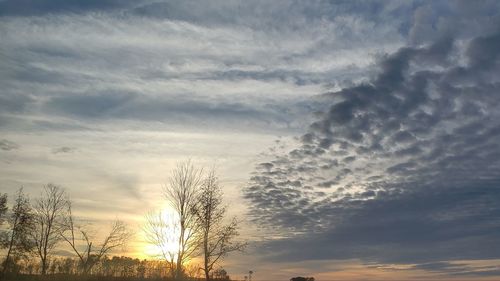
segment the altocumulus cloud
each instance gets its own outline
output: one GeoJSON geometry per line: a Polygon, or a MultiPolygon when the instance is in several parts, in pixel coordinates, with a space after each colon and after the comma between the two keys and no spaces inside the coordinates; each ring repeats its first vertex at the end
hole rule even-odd
{"type": "MultiPolygon", "coordinates": [[[[457,275],[474,275],[466,269],[456,271],[455,267],[438,261],[496,259],[500,258],[500,113],[500,31],[486,24],[482,35],[470,37],[467,31],[437,30],[439,40],[423,40],[428,43],[404,47],[379,59],[377,73],[368,81],[321,95],[330,105],[317,114],[317,118],[297,141],[297,146],[287,152],[277,153],[268,161],[257,165],[250,183],[245,190],[245,196],[253,206],[252,213],[256,222],[288,231],[290,237],[264,242],[261,248],[271,260],[359,259],[367,263],[398,263],[421,264],[420,268],[426,270],[438,269],[457,275]]],[[[498,23],[498,14],[479,20],[498,23]]],[[[493,269],[479,274],[498,275],[498,271],[493,269]]],[[[417,14],[413,28],[422,28],[417,14]]]]}
{"type": "MultiPolygon", "coordinates": [[[[261,136],[255,141],[242,137],[251,147],[280,134],[288,135],[304,128],[308,123],[309,113],[319,102],[311,97],[315,94],[359,78],[371,69],[371,58],[378,53],[396,49],[401,45],[407,30],[399,30],[400,25],[413,13],[413,4],[393,2],[390,6],[380,2],[357,3],[320,1],[313,3],[297,1],[219,1],[207,2],[181,1],[5,0],[0,2],[0,131],[5,139],[2,150],[14,165],[1,169],[3,185],[12,191],[27,177],[18,173],[25,171],[33,184],[53,181],[70,186],[81,183],[58,177],[70,169],[81,171],[83,180],[89,180],[89,174],[97,174],[87,186],[95,185],[95,178],[104,178],[96,171],[92,171],[94,159],[81,159],[88,155],[99,155],[100,160],[114,159],[113,153],[136,128],[147,136],[166,133],[203,132],[208,140],[221,135],[230,140],[231,134],[261,136]],[[40,151],[53,152],[47,158],[31,160],[40,151]],[[58,168],[51,174],[42,168],[48,161],[58,168]],[[104,132],[116,134],[106,146],[104,132]],[[78,148],[78,153],[60,153],[70,150],[57,148],[78,148]],[[24,148],[15,150],[7,141],[14,142],[24,148]],[[373,11],[392,19],[382,21],[373,11]]],[[[98,170],[110,170],[116,163],[102,163],[98,170]]],[[[129,179],[113,171],[118,176],[116,187],[129,179]]],[[[167,139],[159,142],[176,143],[181,141],[167,139]]],[[[140,141],[149,144],[151,139],[146,137],[140,141]]],[[[135,174],[137,168],[128,167],[135,174]]],[[[242,151],[254,151],[248,147],[242,151]]]]}

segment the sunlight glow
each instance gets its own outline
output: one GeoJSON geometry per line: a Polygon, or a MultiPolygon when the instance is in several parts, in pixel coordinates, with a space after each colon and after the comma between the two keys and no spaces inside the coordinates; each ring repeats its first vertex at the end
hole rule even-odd
{"type": "Polygon", "coordinates": [[[156,235],[157,240],[156,243],[152,243],[144,231],[143,234],[143,240],[146,242],[143,247],[142,251],[144,255],[151,258],[175,260],[179,249],[178,240],[180,233],[178,226],[178,218],[173,210],[169,207],[163,207],[160,212],[154,215],[156,231],[158,235],[156,235]]]}

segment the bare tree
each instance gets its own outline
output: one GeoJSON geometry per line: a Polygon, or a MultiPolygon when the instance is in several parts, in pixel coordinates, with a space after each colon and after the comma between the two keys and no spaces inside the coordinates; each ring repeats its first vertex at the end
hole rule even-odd
{"type": "Polygon", "coordinates": [[[193,166],[189,160],[178,165],[173,171],[168,183],[164,189],[164,194],[167,201],[175,212],[177,216],[179,227],[177,246],[178,252],[176,257],[175,270],[175,279],[181,279],[183,272],[183,267],[186,261],[192,258],[198,246],[197,231],[198,223],[197,225],[196,216],[193,211],[198,197],[198,190],[202,183],[202,169],[198,169],[193,166]]]}
{"type": "MultiPolygon", "coordinates": [[[[0,227],[2,226],[5,220],[8,209],[7,202],[7,194],[0,194],[0,227]]],[[[0,230],[0,249],[5,248],[7,244],[8,237],[8,233],[5,231],[0,230]]]]}
{"type": "Polygon", "coordinates": [[[69,201],[64,190],[58,186],[51,184],[44,186],[41,196],[36,202],[34,206],[34,213],[35,227],[31,234],[31,237],[35,244],[35,250],[41,261],[41,274],[44,275],[47,273],[49,258],[56,245],[60,242],[62,238],[60,234],[64,226],[64,219],[67,214],[69,205],[69,201]]]}
{"type": "Polygon", "coordinates": [[[125,246],[131,236],[131,234],[125,223],[119,220],[115,220],[112,224],[110,232],[105,237],[102,243],[97,245],[93,243],[95,238],[88,230],[81,226],[76,226],[74,222],[74,218],[71,211],[71,206],[69,206],[67,215],[64,222],[64,226],[61,230],[61,236],[63,240],[67,242],[78,257],[83,275],[84,274],[89,274],[91,270],[101,259],[107,253],[116,248],[125,246]],[[83,245],[78,242],[83,240],[83,245]]]}
{"type": "Polygon", "coordinates": [[[224,224],[227,209],[222,202],[223,195],[214,169],[207,176],[202,185],[201,191],[198,196],[198,202],[194,210],[202,239],[203,271],[204,271],[206,280],[208,281],[215,264],[229,254],[230,252],[243,250],[247,243],[234,241],[234,238],[238,236],[238,225],[235,217],[229,224],[224,224]]]}
{"type": "MultiPolygon", "coordinates": [[[[0,227],[1,227],[5,220],[8,209],[7,202],[7,194],[0,194],[0,227]]],[[[6,245],[4,243],[7,239],[7,233],[3,231],[0,231],[0,245],[2,246],[6,245]]]]}
{"type": "Polygon", "coordinates": [[[7,194],[2,194],[4,195],[0,195],[0,225],[2,224],[5,219],[5,215],[6,215],[8,209],[7,204],[7,194]]]}
{"type": "Polygon", "coordinates": [[[176,270],[176,258],[179,250],[171,246],[176,245],[179,238],[173,235],[180,232],[180,227],[178,222],[172,217],[161,212],[155,213],[151,212],[146,215],[146,222],[143,227],[143,231],[145,235],[146,242],[156,247],[159,253],[155,253],[156,257],[166,260],[169,272],[172,278],[175,278],[176,270]]]}
{"type": "Polygon", "coordinates": [[[25,255],[33,249],[34,245],[33,241],[30,238],[30,234],[34,229],[34,217],[31,206],[29,202],[29,198],[23,193],[23,188],[20,188],[17,193],[17,196],[11,213],[8,218],[9,226],[9,233],[8,238],[5,242],[5,247],[7,248],[7,252],[3,268],[3,273],[5,273],[12,268],[13,258],[15,259],[25,255]]]}

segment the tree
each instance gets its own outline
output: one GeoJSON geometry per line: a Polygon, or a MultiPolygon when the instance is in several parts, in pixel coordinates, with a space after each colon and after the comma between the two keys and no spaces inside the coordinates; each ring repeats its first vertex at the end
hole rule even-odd
{"type": "Polygon", "coordinates": [[[5,219],[5,215],[6,215],[8,209],[7,204],[7,194],[2,194],[4,195],[0,195],[0,225],[2,224],[5,219]]]}
{"type": "Polygon", "coordinates": [[[100,261],[102,257],[113,249],[124,246],[131,236],[131,235],[125,223],[119,220],[115,220],[112,224],[110,232],[105,237],[102,243],[98,245],[95,245],[93,240],[95,239],[91,233],[83,227],[75,225],[70,203],[68,201],[68,211],[64,221],[64,225],[61,229],[61,238],[68,243],[77,256],[79,260],[81,268],[81,272],[86,275],[90,273],[91,269],[100,261]],[[79,246],[78,241],[84,241],[83,249],[79,246]]]}
{"type": "MultiPolygon", "coordinates": [[[[5,194],[0,194],[0,227],[1,227],[5,220],[8,209],[7,202],[7,194],[3,193],[5,194]]],[[[7,240],[7,238],[6,233],[2,231],[1,233],[0,231],[0,243],[2,243],[7,240]]]]}
{"type": "Polygon", "coordinates": [[[171,246],[177,244],[179,238],[174,235],[176,233],[180,233],[179,224],[174,218],[160,211],[161,212],[155,213],[151,212],[146,215],[146,222],[143,228],[144,235],[146,242],[154,246],[158,249],[157,258],[160,258],[166,261],[169,272],[172,278],[175,278],[176,270],[176,258],[179,250],[171,246]]]}
{"type": "Polygon", "coordinates": [[[304,277],[298,276],[300,277],[294,277],[289,280],[291,281],[315,281],[315,278],[313,277],[304,277]]]}
{"type": "Polygon", "coordinates": [[[29,198],[23,193],[23,188],[19,188],[17,195],[13,208],[12,206],[12,212],[8,219],[9,225],[9,233],[8,238],[5,242],[5,247],[7,248],[7,252],[3,268],[3,274],[11,270],[15,260],[16,260],[32,250],[34,246],[33,242],[30,237],[30,235],[34,229],[34,217],[31,206],[29,202],[29,198]]]}
{"type": "MultiPolygon", "coordinates": [[[[1,227],[5,220],[6,214],[8,210],[7,201],[7,194],[0,194],[0,227],[1,227]]],[[[8,239],[7,233],[4,231],[0,231],[0,248],[4,248],[8,239]]]]}
{"type": "MultiPolygon", "coordinates": [[[[209,280],[215,264],[221,260],[231,252],[243,250],[247,243],[237,242],[233,239],[239,235],[237,220],[234,218],[229,224],[224,224],[227,209],[223,204],[222,198],[223,194],[214,170],[212,170],[207,176],[203,182],[194,211],[196,215],[198,228],[201,234],[202,243],[203,269],[207,281],[209,280]]],[[[248,277],[251,278],[251,270],[248,277]]]]}
{"type": "Polygon", "coordinates": [[[202,182],[202,169],[198,169],[193,166],[189,160],[178,165],[171,175],[167,184],[164,189],[164,196],[171,208],[174,210],[177,217],[179,230],[177,240],[177,250],[174,279],[181,279],[183,272],[183,267],[186,261],[192,258],[198,246],[197,231],[198,226],[195,213],[193,212],[198,196],[198,190],[202,182]]]}
{"type": "Polygon", "coordinates": [[[60,235],[61,231],[64,227],[64,219],[68,213],[69,201],[64,190],[58,186],[51,184],[44,186],[41,196],[36,202],[34,206],[34,213],[35,227],[31,234],[31,237],[35,244],[35,250],[41,261],[41,274],[44,275],[47,273],[49,258],[55,246],[63,239],[60,235]]]}
{"type": "Polygon", "coordinates": [[[213,273],[214,279],[223,280],[230,280],[230,278],[228,274],[227,275],[227,271],[222,268],[220,268],[216,270],[215,269],[213,273]]]}

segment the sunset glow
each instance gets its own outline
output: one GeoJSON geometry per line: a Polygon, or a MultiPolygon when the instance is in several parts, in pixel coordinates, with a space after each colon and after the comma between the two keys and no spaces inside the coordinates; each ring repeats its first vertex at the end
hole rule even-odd
{"type": "Polygon", "coordinates": [[[178,228],[173,227],[178,224],[178,219],[172,209],[167,207],[160,210],[158,215],[161,219],[158,221],[162,223],[159,226],[160,230],[164,235],[163,239],[159,244],[155,244],[147,243],[146,235],[143,230],[141,234],[144,242],[145,242],[142,250],[141,255],[146,258],[164,259],[166,257],[176,260],[178,256],[174,253],[177,253],[179,249],[178,238],[180,233],[178,228]]]}

